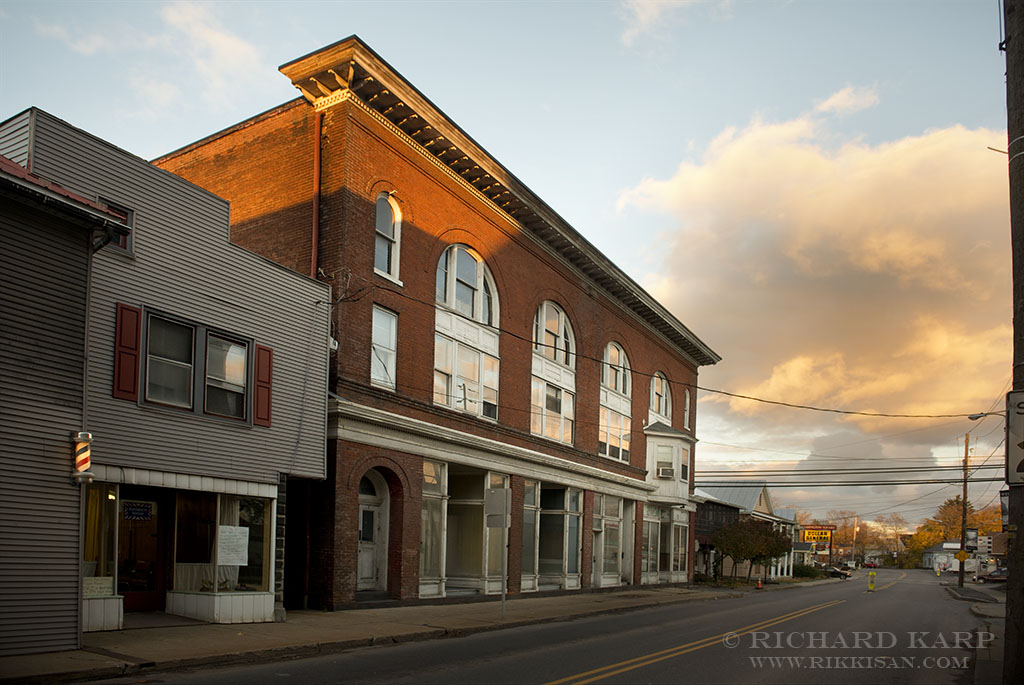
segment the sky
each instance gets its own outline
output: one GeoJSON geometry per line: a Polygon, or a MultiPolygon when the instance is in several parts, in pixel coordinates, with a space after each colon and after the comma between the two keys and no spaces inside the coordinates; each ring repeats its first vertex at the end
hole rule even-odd
{"type": "MultiPolygon", "coordinates": [[[[298,96],[277,66],[356,33],[462,128],[722,356],[722,363],[700,369],[700,387],[822,409],[931,416],[1001,410],[1009,383],[1012,346],[1005,87],[998,0],[840,1],[386,2],[0,2],[0,119],[34,105],[146,159],[154,158],[298,96]]],[[[1002,464],[1002,418],[881,418],[783,407],[701,391],[697,415],[698,471],[960,465],[968,430],[972,465],[1002,464]]],[[[896,511],[915,524],[960,488],[933,484],[847,488],[772,488],[774,501],[822,516],[831,508],[855,511],[869,519],[896,511]]],[[[999,483],[976,483],[968,497],[978,508],[998,501],[999,483]]],[[[884,478],[958,477],[954,472],[888,475],[884,478]]]]}

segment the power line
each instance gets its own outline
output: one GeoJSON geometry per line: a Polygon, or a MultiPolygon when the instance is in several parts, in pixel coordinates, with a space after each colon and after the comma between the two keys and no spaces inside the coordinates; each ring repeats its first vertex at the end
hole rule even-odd
{"type": "MultiPolygon", "coordinates": [[[[714,394],[777,406],[843,415],[851,415],[881,418],[935,419],[940,418],[967,418],[977,412],[945,414],[910,414],[875,412],[830,408],[773,400],[711,388],[676,380],[666,379],[670,384],[714,394]]],[[[427,301],[402,292],[373,283],[361,289],[350,298],[344,296],[338,299],[349,303],[357,302],[370,293],[379,289],[413,302],[436,309],[437,301],[427,301]]],[[[544,347],[558,349],[556,346],[534,340],[500,327],[482,323],[453,310],[449,310],[455,315],[497,332],[528,343],[537,347],[544,347]]],[[[605,360],[588,356],[574,350],[572,356],[602,364],[606,364],[605,360]]],[[[624,368],[630,372],[646,378],[653,378],[655,374],[624,368]]],[[[370,283],[369,279],[359,276],[360,279],[370,283]]]]}

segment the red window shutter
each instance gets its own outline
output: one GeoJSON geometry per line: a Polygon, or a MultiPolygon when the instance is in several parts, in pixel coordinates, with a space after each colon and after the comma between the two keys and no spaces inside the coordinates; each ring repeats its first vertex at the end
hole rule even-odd
{"type": "Polygon", "coordinates": [[[141,309],[118,302],[116,306],[116,323],[113,384],[113,397],[133,401],[138,401],[139,368],[141,337],[141,309]]]}
{"type": "Polygon", "coordinates": [[[273,353],[271,348],[256,344],[255,349],[254,380],[253,424],[270,427],[271,423],[273,353]]]}

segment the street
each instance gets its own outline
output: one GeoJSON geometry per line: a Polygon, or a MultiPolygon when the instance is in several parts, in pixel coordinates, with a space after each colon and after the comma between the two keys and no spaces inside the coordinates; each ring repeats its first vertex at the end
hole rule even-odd
{"type": "Polygon", "coordinates": [[[257,665],[177,673],[150,673],[143,677],[105,681],[113,683],[144,682],[240,684],[257,682],[348,683],[590,683],[963,683],[971,683],[973,647],[987,636],[975,634],[980,621],[969,612],[969,603],[952,599],[934,574],[924,570],[880,570],[874,592],[867,591],[867,573],[861,570],[851,580],[820,586],[747,594],[742,598],[677,604],[665,607],[471,635],[467,637],[366,648],[330,656],[257,665]]]}

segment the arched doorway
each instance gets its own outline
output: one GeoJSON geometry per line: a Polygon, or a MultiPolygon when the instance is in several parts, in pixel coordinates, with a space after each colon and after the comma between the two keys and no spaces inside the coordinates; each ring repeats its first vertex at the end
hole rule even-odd
{"type": "Polygon", "coordinates": [[[390,515],[389,509],[390,499],[388,486],[382,474],[376,469],[371,469],[361,478],[358,489],[359,508],[358,529],[357,591],[385,591],[387,587],[387,572],[388,538],[390,515]]]}

